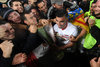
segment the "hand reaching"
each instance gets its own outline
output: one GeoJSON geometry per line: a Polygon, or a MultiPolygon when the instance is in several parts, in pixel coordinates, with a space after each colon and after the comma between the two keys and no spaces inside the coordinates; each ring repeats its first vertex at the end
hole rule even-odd
{"type": "Polygon", "coordinates": [[[95,60],[98,58],[93,58],[90,62],[91,67],[100,67],[100,56],[97,62],[95,60]]]}
{"type": "Polygon", "coordinates": [[[23,63],[26,61],[27,57],[25,53],[18,53],[18,55],[17,53],[13,59],[12,64],[13,65],[15,65],[23,63]]]}
{"type": "Polygon", "coordinates": [[[12,49],[14,45],[13,44],[11,41],[6,40],[5,42],[4,40],[4,42],[0,44],[0,47],[3,52],[3,57],[5,58],[9,58],[12,52],[12,49]]]}
{"type": "Polygon", "coordinates": [[[95,18],[93,19],[90,18],[88,21],[88,22],[90,26],[94,26],[95,24],[95,18]]]}
{"type": "Polygon", "coordinates": [[[77,41],[75,37],[72,35],[69,37],[70,42],[71,41],[76,42],[77,41]]]}

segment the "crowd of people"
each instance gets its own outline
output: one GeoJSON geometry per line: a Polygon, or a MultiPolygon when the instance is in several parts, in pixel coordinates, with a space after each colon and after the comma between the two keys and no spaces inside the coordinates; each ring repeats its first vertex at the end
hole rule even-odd
{"type": "Polygon", "coordinates": [[[0,67],[100,67],[100,39],[99,35],[100,31],[100,0],[0,0],[0,67]]]}

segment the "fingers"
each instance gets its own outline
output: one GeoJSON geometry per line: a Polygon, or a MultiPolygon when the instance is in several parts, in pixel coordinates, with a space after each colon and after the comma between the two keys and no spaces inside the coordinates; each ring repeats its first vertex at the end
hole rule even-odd
{"type": "Polygon", "coordinates": [[[25,53],[19,53],[17,54],[16,54],[14,58],[13,59],[12,65],[13,64],[14,65],[24,63],[26,61],[27,57],[25,53]]]}
{"type": "Polygon", "coordinates": [[[12,41],[9,41],[7,40],[3,42],[0,44],[0,47],[3,53],[3,57],[7,58],[10,57],[11,53],[12,53],[12,49],[14,45],[13,45],[12,41]]]}
{"type": "Polygon", "coordinates": [[[93,19],[90,18],[88,21],[89,25],[92,26],[95,24],[95,18],[93,19]]]}
{"type": "Polygon", "coordinates": [[[44,26],[48,24],[49,24],[49,20],[44,19],[40,19],[39,22],[40,23],[44,26]]]}
{"type": "Polygon", "coordinates": [[[14,46],[12,42],[12,41],[5,40],[5,41],[0,44],[0,48],[4,48],[3,47],[5,48],[10,47],[12,48],[14,46]]]}
{"type": "Polygon", "coordinates": [[[97,58],[96,57],[91,60],[95,61],[97,58]]]}
{"type": "Polygon", "coordinates": [[[22,63],[26,61],[27,57],[27,55],[26,54],[22,54],[21,63],[22,61],[22,63]]]}
{"type": "Polygon", "coordinates": [[[90,61],[90,64],[94,63],[92,62],[97,62],[94,60],[98,59],[96,57],[94,58],[90,61]]]}
{"type": "Polygon", "coordinates": [[[98,61],[100,64],[100,58],[99,56],[98,61]]]}

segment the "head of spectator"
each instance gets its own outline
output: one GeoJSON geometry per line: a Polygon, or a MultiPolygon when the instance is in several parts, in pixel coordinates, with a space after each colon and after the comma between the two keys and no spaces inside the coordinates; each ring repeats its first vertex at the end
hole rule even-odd
{"type": "Polygon", "coordinates": [[[46,13],[48,9],[47,4],[45,3],[48,3],[43,1],[45,0],[39,0],[35,3],[39,10],[45,12],[46,13]]]}
{"type": "Polygon", "coordinates": [[[35,3],[33,2],[37,2],[37,0],[28,0],[28,4],[31,5],[35,3]]]}
{"type": "Polygon", "coordinates": [[[96,4],[97,3],[93,2],[90,9],[91,15],[93,13],[96,6],[96,4]]]}
{"type": "Polygon", "coordinates": [[[64,9],[60,9],[62,10],[58,10],[56,13],[56,16],[55,21],[59,28],[64,29],[67,27],[67,21],[66,16],[67,14],[65,10],[64,9]]]}
{"type": "Polygon", "coordinates": [[[30,9],[30,14],[37,18],[38,20],[39,16],[39,12],[38,9],[35,9],[37,8],[32,6],[30,9]]]}
{"type": "Polygon", "coordinates": [[[2,8],[4,9],[0,10],[0,14],[2,17],[4,19],[8,21],[10,21],[14,23],[21,23],[22,19],[21,21],[21,17],[20,14],[16,11],[10,8],[2,8]]]}
{"type": "Polygon", "coordinates": [[[36,23],[37,23],[37,22],[40,18],[39,12],[38,11],[35,7],[31,6],[31,8],[27,11],[25,12],[24,17],[24,23],[28,25],[30,25],[36,23]]]}
{"type": "Polygon", "coordinates": [[[96,3],[96,5],[94,9],[95,16],[99,18],[100,18],[100,0],[98,0],[96,3]]]}
{"type": "Polygon", "coordinates": [[[62,9],[63,7],[63,0],[51,0],[51,4],[54,5],[52,6],[58,9],[62,9]]]}
{"type": "Polygon", "coordinates": [[[24,11],[23,4],[22,6],[22,1],[18,0],[11,0],[9,3],[11,8],[14,10],[17,10],[19,13],[23,13],[24,11]]]}
{"type": "Polygon", "coordinates": [[[8,23],[5,21],[0,20],[0,39],[3,40],[10,40],[14,38],[15,37],[14,32],[14,30],[10,24],[11,23],[8,23]]]}

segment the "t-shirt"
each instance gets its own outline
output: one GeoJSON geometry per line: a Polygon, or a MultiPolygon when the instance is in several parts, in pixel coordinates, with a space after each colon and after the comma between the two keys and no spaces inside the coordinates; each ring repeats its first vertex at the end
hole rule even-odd
{"type": "Polygon", "coordinates": [[[62,39],[60,38],[64,39],[62,40],[64,44],[67,44],[69,42],[69,38],[71,35],[76,36],[77,36],[78,32],[78,31],[77,27],[68,22],[68,24],[66,28],[64,30],[59,28],[57,24],[54,25],[54,30],[57,34],[55,35],[61,37],[58,39],[62,39]]]}

